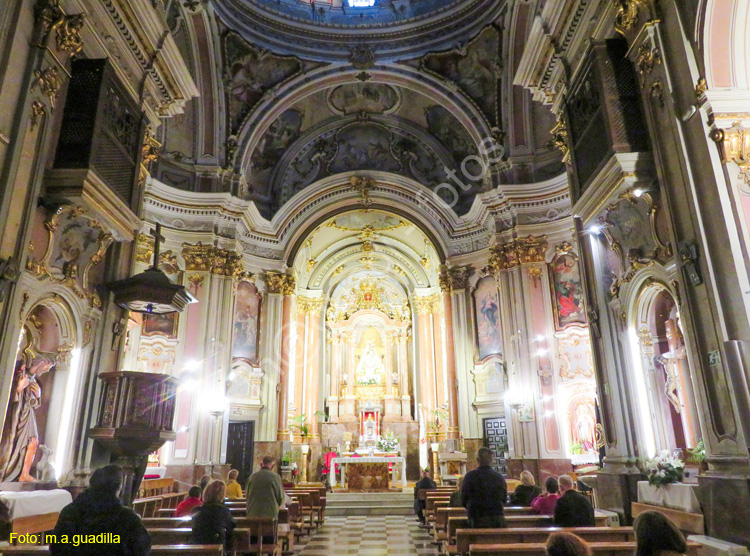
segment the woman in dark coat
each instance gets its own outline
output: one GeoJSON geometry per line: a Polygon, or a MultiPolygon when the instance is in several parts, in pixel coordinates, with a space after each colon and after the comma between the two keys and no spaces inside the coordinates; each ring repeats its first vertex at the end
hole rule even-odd
{"type": "Polygon", "coordinates": [[[203,493],[203,505],[199,507],[193,515],[192,522],[192,543],[197,544],[223,544],[227,553],[231,553],[233,546],[233,533],[236,523],[228,507],[224,503],[226,491],[226,484],[221,480],[214,480],[207,485],[203,493]]]}

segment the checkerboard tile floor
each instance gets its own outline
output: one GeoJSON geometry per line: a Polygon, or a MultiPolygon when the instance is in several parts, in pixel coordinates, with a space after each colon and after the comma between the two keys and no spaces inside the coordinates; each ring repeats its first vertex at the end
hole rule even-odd
{"type": "Polygon", "coordinates": [[[327,517],[324,524],[298,552],[296,556],[336,556],[340,555],[353,556],[434,556],[438,554],[437,547],[431,543],[432,538],[426,530],[419,529],[418,523],[413,516],[353,516],[351,517],[327,517]]]}

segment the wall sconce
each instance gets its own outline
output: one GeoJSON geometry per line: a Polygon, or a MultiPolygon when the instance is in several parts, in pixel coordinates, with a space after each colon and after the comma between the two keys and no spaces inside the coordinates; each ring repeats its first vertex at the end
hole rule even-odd
{"type": "Polygon", "coordinates": [[[726,162],[733,162],[739,166],[740,170],[739,177],[748,185],[750,185],[750,130],[744,128],[743,123],[739,121],[734,123],[730,128],[724,130],[718,137],[723,137],[723,143],[726,162]]]}

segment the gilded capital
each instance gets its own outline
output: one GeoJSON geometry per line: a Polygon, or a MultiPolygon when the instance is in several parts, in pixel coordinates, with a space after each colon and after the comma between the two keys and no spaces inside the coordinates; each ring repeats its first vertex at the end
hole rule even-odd
{"type": "Polygon", "coordinates": [[[311,298],[302,296],[298,296],[297,301],[298,312],[308,315],[311,314],[319,313],[324,303],[324,298],[311,298]]]}
{"type": "Polygon", "coordinates": [[[284,282],[284,275],[274,272],[266,272],[264,279],[266,286],[267,293],[278,294],[282,293],[282,289],[284,282]]]}
{"type": "Polygon", "coordinates": [[[415,307],[418,314],[422,315],[431,314],[439,311],[442,304],[441,299],[441,293],[428,296],[414,298],[415,307]]]}
{"type": "Polygon", "coordinates": [[[547,248],[548,244],[545,236],[541,236],[537,237],[530,235],[527,238],[516,240],[516,247],[519,259],[521,264],[532,263],[541,263],[545,262],[547,248]]]}
{"type": "Polygon", "coordinates": [[[215,251],[213,245],[203,245],[200,241],[196,244],[183,243],[182,255],[185,261],[185,269],[188,271],[210,271],[214,265],[215,251]]]}
{"type": "Polygon", "coordinates": [[[244,269],[244,265],[242,259],[242,255],[236,252],[225,249],[217,248],[215,250],[213,264],[211,270],[213,274],[224,276],[238,276],[244,269]]]}
{"type": "Polygon", "coordinates": [[[282,286],[282,293],[285,295],[292,295],[295,293],[296,283],[296,279],[292,276],[288,275],[284,275],[284,282],[282,286]]]}
{"type": "Polygon", "coordinates": [[[460,290],[465,289],[467,284],[468,278],[471,272],[470,267],[454,267],[449,269],[448,273],[451,283],[451,288],[454,290],[460,290]]]}

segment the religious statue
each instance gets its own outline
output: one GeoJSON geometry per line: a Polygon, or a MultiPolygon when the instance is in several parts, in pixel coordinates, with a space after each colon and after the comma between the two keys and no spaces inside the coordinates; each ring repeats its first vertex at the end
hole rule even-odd
{"type": "Polygon", "coordinates": [[[28,370],[22,361],[17,362],[11,390],[11,395],[0,447],[0,482],[12,481],[29,482],[36,480],[30,473],[39,443],[39,435],[34,411],[39,407],[42,393],[37,378],[50,370],[54,362],[47,359],[36,359],[28,370]]]}
{"type": "Polygon", "coordinates": [[[365,351],[362,355],[356,370],[356,374],[358,383],[368,385],[380,383],[384,370],[383,363],[372,342],[368,342],[365,351]]]}

